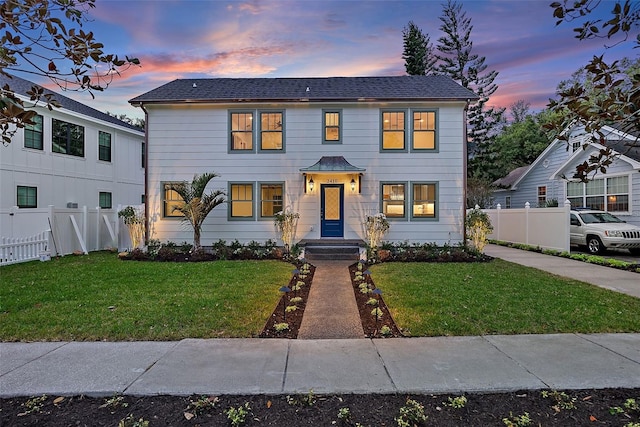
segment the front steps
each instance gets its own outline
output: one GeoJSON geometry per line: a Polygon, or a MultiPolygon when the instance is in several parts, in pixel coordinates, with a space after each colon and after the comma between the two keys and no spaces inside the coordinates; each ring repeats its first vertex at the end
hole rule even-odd
{"type": "Polygon", "coordinates": [[[312,261],[315,260],[341,260],[358,261],[360,258],[360,250],[365,247],[365,243],[361,240],[329,239],[325,239],[309,240],[305,239],[299,243],[305,250],[305,259],[312,261]]]}

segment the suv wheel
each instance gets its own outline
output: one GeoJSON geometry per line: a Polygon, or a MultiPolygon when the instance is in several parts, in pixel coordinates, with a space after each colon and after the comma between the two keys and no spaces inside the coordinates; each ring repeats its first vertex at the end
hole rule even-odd
{"type": "Polygon", "coordinates": [[[605,249],[599,237],[595,236],[589,236],[587,240],[587,246],[589,253],[594,254],[598,254],[603,253],[605,249]]]}

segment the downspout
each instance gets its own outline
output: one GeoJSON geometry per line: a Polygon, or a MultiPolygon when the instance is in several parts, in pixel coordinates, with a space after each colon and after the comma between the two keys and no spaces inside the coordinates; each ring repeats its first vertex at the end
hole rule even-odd
{"type": "Polygon", "coordinates": [[[148,197],[149,193],[148,188],[148,174],[149,166],[148,168],[149,158],[148,154],[149,146],[149,139],[148,135],[149,125],[149,119],[148,112],[141,102],[139,105],[143,111],[145,115],[145,135],[144,139],[145,143],[144,156],[145,156],[144,175],[144,194],[145,198],[144,209],[145,226],[144,241],[146,246],[149,241],[149,202],[148,197]]]}
{"type": "Polygon", "coordinates": [[[463,227],[463,242],[466,247],[467,242],[466,223],[466,213],[467,191],[467,182],[468,154],[468,144],[467,113],[470,102],[468,99],[466,105],[463,111],[463,205],[462,209],[463,227]]]}

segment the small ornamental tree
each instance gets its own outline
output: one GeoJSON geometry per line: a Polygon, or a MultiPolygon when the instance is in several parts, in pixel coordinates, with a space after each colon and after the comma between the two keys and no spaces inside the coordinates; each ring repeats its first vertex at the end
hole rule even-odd
{"type": "Polygon", "coordinates": [[[191,183],[184,181],[170,184],[169,189],[174,191],[182,198],[182,202],[173,208],[173,212],[178,211],[184,215],[184,221],[189,223],[192,227],[194,231],[194,251],[201,248],[200,240],[202,224],[210,212],[217,206],[225,202],[224,192],[220,190],[216,190],[209,193],[205,194],[205,190],[209,182],[218,175],[214,173],[205,173],[200,175],[195,174],[191,183]]]}
{"type": "Polygon", "coordinates": [[[128,205],[127,207],[118,212],[118,216],[123,219],[124,224],[127,226],[132,246],[131,249],[137,248],[143,242],[145,229],[144,224],[144,213],[138,209],[128,205]]]}
{"type": "Polygon", "coordinates": [[[469,211],[466,216],[466,229],[468,237],[471,239],[473,246],[477,251],[482,252],[487,243],[487,236],[494,230],[490,220],[489,215],[478,207],[476,207],[469,211]]]}
{"type": "Polygon", "coordinates": [[[274,219],[274,225],[279,238],[282,240],[285,247],[285,251],[288,253],[294,241],[299,217],[299,213],[290,210],[287,207],[286,209],[275,214],[274,219]]]}
{"type": "Polygon", "coordinates": [[[388,231],[390,227],[389,223],[386,217],[383,213],[378,213],[371,216],[366,216],[364,223],[365,233],[370,250],[375,251],[388,231]]]}

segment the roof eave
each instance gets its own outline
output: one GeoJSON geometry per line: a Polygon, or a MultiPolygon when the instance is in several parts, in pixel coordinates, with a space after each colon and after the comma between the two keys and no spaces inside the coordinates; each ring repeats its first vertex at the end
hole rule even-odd
{"type": "Polygon", "coordinates": [[[422,102],[426,101],[433,102],[468,102],[478,98],[468,97],[463,97],[449,98],[445,97],[413,98],[370,98],[366,97],[352,98],[303,98],[240,98],[218,99],[159,99],[139,100],[133,99],[128,102],[133,105],[156,104],[214,104],[237,103],[309,103],[356,102],[363,102],[367,103],[378,102],[422,102]]]}

